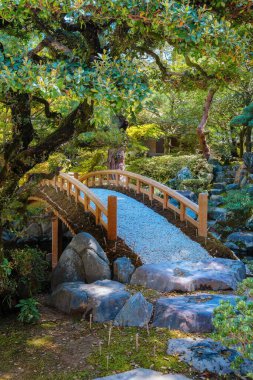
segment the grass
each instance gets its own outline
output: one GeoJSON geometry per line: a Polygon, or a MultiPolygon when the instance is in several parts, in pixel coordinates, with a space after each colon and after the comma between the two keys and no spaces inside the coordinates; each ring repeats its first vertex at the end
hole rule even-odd
{"type": "Polygon", "coordinates": [[[175,357],[166,355],[167,340],[171,338],[187,336],[186,334],[170,331],[166,329],[155,328],[145,329],[112,327],[111,341],[108,347],[108,337],[110,324],[93,324],[91,331],[88,322],[72,320],[68,317],[63,320],[45,321],[32,326],[25,326],[11,319],[2,321],[0,329],[0,355],[1,359],[0,370],[0,380],[12,379],[51,380],[90,380],[95,378],[129,370],[139,367],[151,368],[164,373],[173,372],[184,374],[189,374],[189,367],[182,363],[175,357]],[[136,334],[138,334],[139,347],[136,349],[136,334]],[[80,337],[83,341],[77,341],[80,337]]]}

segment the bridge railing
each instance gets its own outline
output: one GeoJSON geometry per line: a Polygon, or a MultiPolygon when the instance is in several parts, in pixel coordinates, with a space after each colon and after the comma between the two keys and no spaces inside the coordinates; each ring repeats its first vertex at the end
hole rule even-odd
{"type": "Polygon", "coordinates": [[[198,205],[176,191],[156,181],[141,175],[126,171],[116,170],[105,170],[103,171],[91,172],[79,178],[81,182],[85,183],[87,187],[108,186],[122,187],[126,189],[133,189],[138,194],[144,194],[149,197],[150,201],[155,200],[162,204],[163,209],[170,209],[180,216],[180,220],[189,222],[197,228],[199,236],[207,237],[207,223],[208,201],[208,193],[200,193],[198,199],[198,205]],[[192,210],[195,216],[192,217],[187,210],[192,210]],[[171,200],[177,201],[172,205],[171,200]]]}
{"type": "Polygon", "coordinates": [[[100,224],[104,227],[107,232],[108,238],[110,240],[117,240],[117,197],[111,196],[108,197],[108,203],[106,207],[95,194],[84,184],[78,180],[78,175],[71,176],[71,174],[61,173],[50,180],[47,179],[43,180],[43,184],[51,186],[57,188],[61,191],[65,191],[69,197],[72,196],[75,198],[76,203],[79,202],[84,205],[84,212],[89,212],[93,214],[97,225],[100,224]]]}

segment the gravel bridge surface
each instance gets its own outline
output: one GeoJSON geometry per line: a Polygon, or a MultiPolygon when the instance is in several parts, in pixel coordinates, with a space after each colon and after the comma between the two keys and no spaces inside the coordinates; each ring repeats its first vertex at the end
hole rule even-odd
{"type": "Polygon", "coordinates": [[[202,259],[210,258],[208,252],[199,244],[192,240],[179,229],[170,223],[163,217],[141,203],[125,195],[115,191],[104,189],[93,188],[92,190],[100,199],[102,203],[107,204],[107,199],[110,194],[118,197],[118,236],[126,241],[125,242],[135,253],[139,255],[143,263],[159,263],[167,261],[177,261],[181,260],[198,261],[202,259]]]}

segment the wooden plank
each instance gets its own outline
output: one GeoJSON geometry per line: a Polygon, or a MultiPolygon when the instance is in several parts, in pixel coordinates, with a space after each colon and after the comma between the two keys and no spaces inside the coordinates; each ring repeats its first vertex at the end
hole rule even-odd
{"type": "Polygon", "coordinates": [[[107,217],[108,223],[107,221],[108,227],[108,239],[113,241],[117,240],[117,197],[115,196],[109,196],[108,199],[108,213],[107,217]]]}
{"type": "Polygon", "coordinates": [[[186,208],[184,204],[182,202],[180,205],[180,221],[184,221],[185,219],[186,212],[186,208]]]}
{"type": "Polygon", "coordinates": [[[58,260],[62,252],[62,223],[60,219],[55,215],[52,219],[52,268],[53,270],[56,266],[58,262],[58,260]]]}
{"type": "Polygon", "coordinates": [[[208,206],[208,194],[206,193],[200,193],[198,198],[199,208],[198,220],[199,224],[198,231],[199,236],[206,237],[207,237],[207,226],[208,206]]]}

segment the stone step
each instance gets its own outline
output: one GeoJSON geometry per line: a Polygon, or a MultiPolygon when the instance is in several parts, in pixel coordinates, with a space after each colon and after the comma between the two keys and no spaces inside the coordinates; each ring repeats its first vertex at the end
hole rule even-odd
{"type": "Polygon", "coordinates": [[[209,194],[212,195],[220,195],[224,193],[224,190],[222,189],[217,189],[211,188],[213,189],[209,190],[209,194]]]}
{"type": "Polygon", "coordinates": [[[216,189],[221,189],[221,190],[225,191],[226,186],[226,182],[220,182],[218,183],[213,183],[213,188],[216,189]]]}
{"type": "Polygon", "coordinates": [[[80,282],[68,282],[60,284],[53,292],[51,296],[51,304],[59,310],[67,314],[79,314],[85,317],[92,313],[92,318],[94,322],[100,322],[113,321],[126,302],[130,297],[130,293],[125,290],[125,286],[121,283],[109,280],[102,280],[91,284],[87,284],[80,282]]]}
{"type": "Polygon", "coordinates": [[[219,306],[221,301],[228,301],[235,305],[237,297],[233,295],[211,294],[197,294],[199,295],[182,296],[158,299],[155,305],[155,310],[153,322],[153,327],[160,327],[183,331],[189,333],[207,333],[212,332],[214,328],[212,323],[212,319],[214,314],[214,309],[219,306]]]}
{"type": "Polygon", "coordinates": [[[227,209],[219,207],[210,207],[208,210],[208,218],[213,219],[211,220],[222,221],[226,221],[228,217],[229,213],[227,209]]]}
{"type": "Polygon", "coordinates": [[[240,283],[246,276],[246,272],[245,265],[241,261],[219,258],[211,258],[211,259],[194,262],[185,261],[175,262],[168,262],[156,264],[145,264],[137,268],[131,279],[131,285],[139,285],[162,292],[172,292],[176,291],[189,292],[206,289],[211,290],[223,290],[236,289],[239,281],[240,283]]]}
{"type": "Polygon", "coordinates": [[[195,338],[182,338],[178,339],[169,339],[168,344],[167,355],[175,355],[182,361],[193,367],[193,368],[202,373],[206,372],[215,374],[220,376],[223,375],[233,375],[233,379],[235,375],[246,376],[248,373],[253,372],[253,361],[243,359],[240,353],[234,349],[223,346],[220,342],[215,341],[211,339],[195,338]],[[242,362],[235,370],[232,365],[237,357],[242,362]]]}

